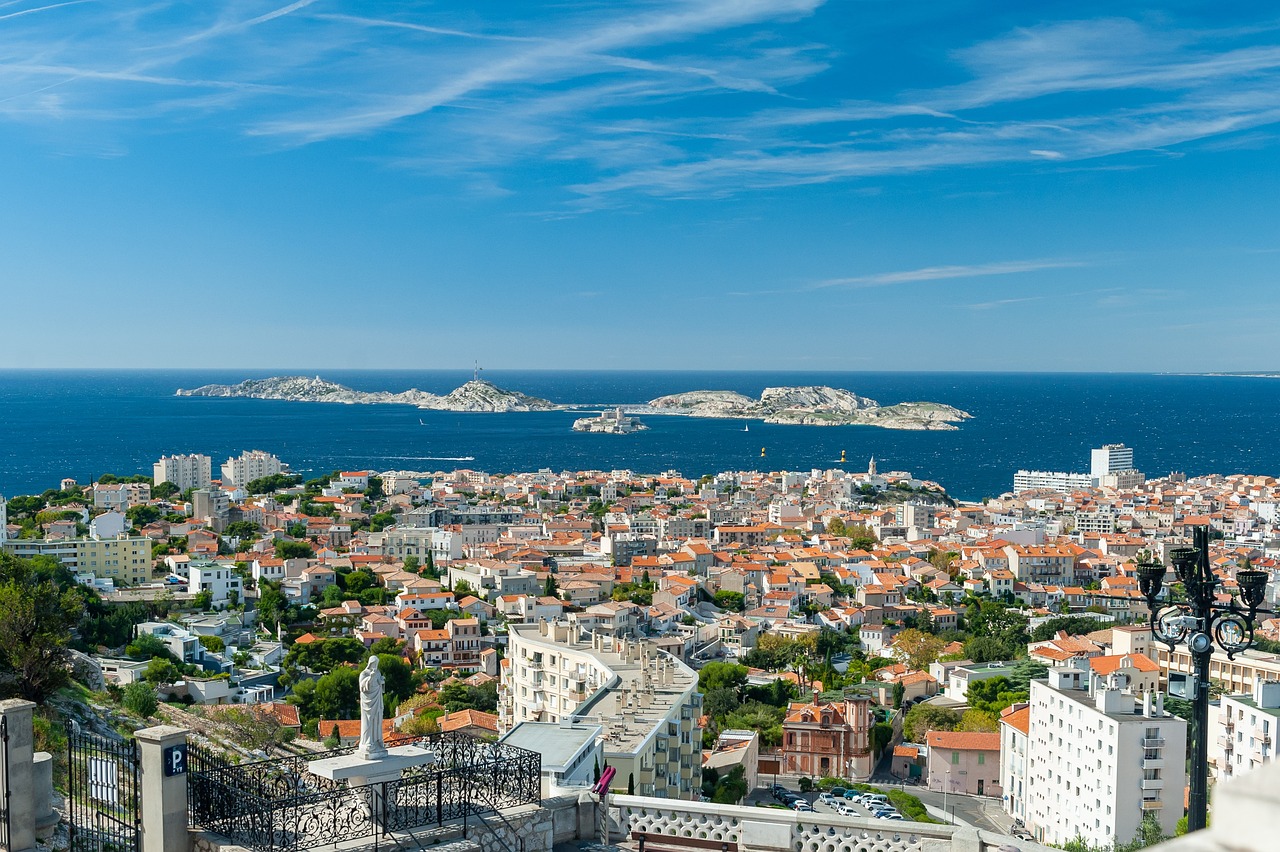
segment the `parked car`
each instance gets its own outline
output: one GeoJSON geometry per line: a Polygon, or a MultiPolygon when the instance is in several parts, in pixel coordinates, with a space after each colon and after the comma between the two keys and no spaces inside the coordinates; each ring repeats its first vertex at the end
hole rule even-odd
{"type": "Polygon", "coordinates": [[[1011,831],[1011,836],[1016,839],[1028,841],[1034,841],[1034,836],[1029,831],[1022,827],[1014,827],[1011,831]]]}
{"type": "Polygon", "coordinates": [[[845,788],[836,786],[830,792],[830,796],[837,799],[845,797],[849,791],[845,788]]]}
{"type": "Polygon", "coordinates": [[[862,796],[857,791],[852,789],[844,790],[843,797],[847,800],[857,801],[862,796]]]}
{"type": "Polygon", "coordinates": [[[801,799],[792,803],[791,807],[798,812],[814,812],[812,805],[808,802],[802,799],[801,799]]]}
{"type": "Polygon", "coordinates": [[[889,802],[887,796],[880,794],[865,794],[861,800],[861,804],[869,808],[873,808],[877,806],[888,806],[889,802]]]}
{"type": "Polygon", "coordinates": [[[905,821],[905,819],[900,813],[894,812],[892,813],[888,813],[878,816],[877,818],[889,820],[894,820],[905,821]]]}

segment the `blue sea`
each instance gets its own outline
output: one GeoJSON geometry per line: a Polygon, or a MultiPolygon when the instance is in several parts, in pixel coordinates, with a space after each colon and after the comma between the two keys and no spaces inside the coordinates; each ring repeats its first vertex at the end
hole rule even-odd
{"type": "MultiPolygon", "coordinates": [[[[903,432],[870,427],[783,426],[733,420],[646,416],[649,431],[623,437],[570,432],[573,412],[474,414],[421,411],[409,406],[363,406],[174,396],[174,390],[300,371],[0,371],[0,495],[32,493],[53,487],[66,475],[85,483],[104,473],[147,475],[160,455],[202,451],[219,463],[245,449],[267,449],[304,474],[356,468],[432,471],[466,467],[493,472],[626,468],[645,473],[674,469],[692,477],[731,469],[788,470],[834,467],[844,450],[849,470],[862,470],[873,455],[881,470],[904,470],[941,483],[956,497],[975,499],[1008,491],[1016,469],[1088,470],[1089,448],[1116,441],[1134,447],[1136,465],[1151,477],[1171,472],[1280,474],[1280,447],[1274,420],[1280,412],[1280,379],[1137,374],[490,371],[483,377],[502,387],[570,404],[639,403],[670,392],[720,388],[757,396],[766,386],[821,384],[845,388],[887,404],[918,399],[952,404],[974,415],[954,432],[903,432]]],[[[470,378],[470,371],[321,371],[322,377],[365,391],[417,388],[444,394],[470,378]]]]}

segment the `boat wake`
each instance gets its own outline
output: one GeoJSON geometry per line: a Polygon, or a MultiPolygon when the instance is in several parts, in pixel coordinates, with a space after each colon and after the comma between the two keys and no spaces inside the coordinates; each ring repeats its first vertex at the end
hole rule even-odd
{"type": "Polygon", "coordinates": [[[448,457],[432,456],[386,456],[381,458],[389,460],[428,460],[451,461],[475,461],[475,456],[448,457]]]}

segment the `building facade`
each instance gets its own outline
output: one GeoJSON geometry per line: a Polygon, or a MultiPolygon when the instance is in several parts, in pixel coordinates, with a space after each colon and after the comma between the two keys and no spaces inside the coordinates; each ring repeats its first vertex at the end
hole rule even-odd
{"type": "Polygon", "coordinates": [[[508,657],[503,663],[499,704],[500,727],[506,731],[525,721],[558,722],[564,720],[600,725],[604,757],[617,771],[616,787],[631,790],[637,795],[687,799],[696,795],[701,781],[701,732],[702,698],[697,689],[697,673],[677,659],[644,642],[585,632],[564,621],[510,625],[508,657]]]}
{"type": "Polygon", "coordinates": [[[871,725],[870,698],[859,698],[827,703],[791,703],[783,720],[782,772],[816,778],[832,776],[848,779],[866,779],[873,769],[869,738],[871,725]]]}
{"type": "Polygon", "coordinates": [[[284,466],[276,456],[261,450],[244,451],[239,457],[231,457],[221,465],[223,485],[244,485],[253,480],[281,473],[284,466]]]}
{"type": "Polygon", "coordinates": [[[1,544],[5,550],[21,558],[47,556],[56,559],[75,574],[90,574],[101,579],[112,579],[116,584],[135,585],[147,582],[150,578],[152,542],[149,538],[122,535],[114,538],[75,538],[7,539],[1,544]]]}
{"type": "Polygon", "coordinates": [[[1172,835],[1183,812],[1183,796],[1186,785],[1187,723],[1163,710],[1163,695],[1115,688],[1093,673],[1073,666],[1049,670],[1049,679],[1031,681],[1025,778],[1011,778],[1025,789],[1026,825],[1038,841],[1060,845],[1078,837],[1097,847],[1133,840],[1145,818],[1154,819],[1166,834],[1172,835]]]}
{"type": "Polygon", "coordinates": [[[163,456],[153,465],[153,483],[157,485],[167,481],[178,487],[179,491],[191,489],[205,489],[210,487],[212,480],[212,458],[201,454],[187,454],[185,455],[163,456]]]}
{"type": "Polygon", "coordinates": [[[1210,748],[1216,776],[1219,781],[1231,779],[1274,760],[1275,752],[1274,748],[1277,726],[1280,722],[1280,681],[1257,679],[1251,694],[1223,695],[1214,725],[1216,729],[1210,738],[1210,748]]]}

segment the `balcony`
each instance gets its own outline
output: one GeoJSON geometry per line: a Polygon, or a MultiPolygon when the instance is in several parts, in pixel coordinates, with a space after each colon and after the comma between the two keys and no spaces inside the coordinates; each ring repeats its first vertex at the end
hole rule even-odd
{"type": "Polygon", "coordinates": [[[1157,748],[1164,747],[1166,743],[1165,739],[1161,737],[1156,737],[1152,738],[1144,738],[1141,745],[1145,748],[1157,748]]]}
{"type": "Polygon", "coordinates": [[[1142,802],[1142,810],[1145,812],[1161,810],[1162,806],[1161,800],[1155,799],[1144,799],[1142,802]]]}
{"type": "Polygon", "coordinates": [[[1140,781],[1140,789],[1145,790],[1159,790],[1163,788],[1163,779],[1144,779],[1140,781]]]}
{"type": "Polygon", "coordinates": [[[1260,729],[1255,729],[1253,733],[1254,738],[1263,745],[1267,745],[1271,744],[1271,735],[1269,732],[1265,732],[1260,729]]]}
{"type": "Polygon", "coordinates": [[[1227,718],[1223,725],[1226,731],[1231,732],[1234,730],[1235,724],[1234,720],[1230,718],[1227,718]]]}
{"type": "Polygon", "coordinates": [[[1234,745],[1232,738],[1225,736],[1221,736],[1217,738],[1217,744],[1225,751],[1229,752],[1233,751],[1234,745]]]}
{"type": "Polygon", "coordinates": [[[1152,759],[1143,759],[1141,765],[1142,769],[1147,770],[1162,769],[1164,766],[1164,759],[1154,758],[1152,759]]]}

